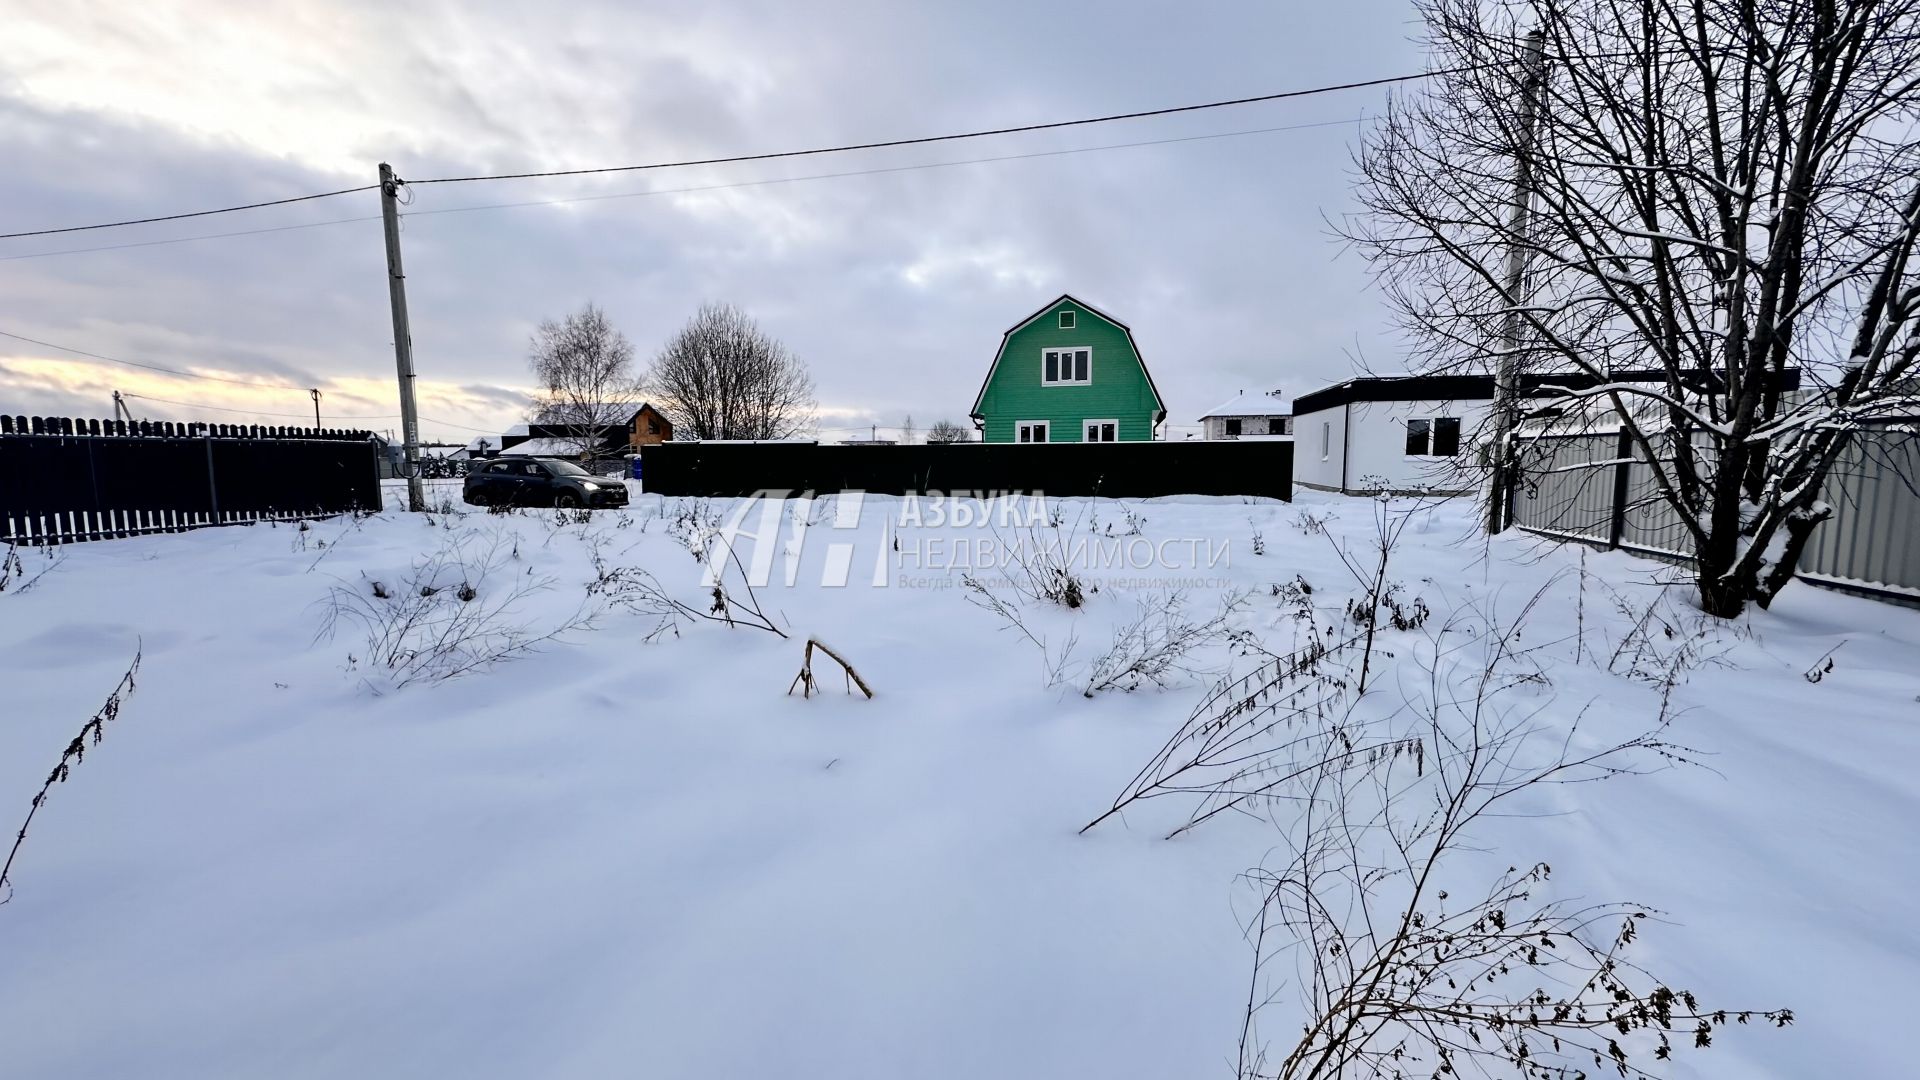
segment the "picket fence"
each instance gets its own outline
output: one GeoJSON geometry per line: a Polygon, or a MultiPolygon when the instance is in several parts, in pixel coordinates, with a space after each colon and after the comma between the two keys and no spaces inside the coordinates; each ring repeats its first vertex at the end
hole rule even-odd
{"type": "Polygon", "coordinates": [[[0,415],[0,544],[60,544],[265,520],[283,520],[380,508],[381,500],[375,465],[375,446],[368,432],[350,430],[12,416],[0,415]]]}

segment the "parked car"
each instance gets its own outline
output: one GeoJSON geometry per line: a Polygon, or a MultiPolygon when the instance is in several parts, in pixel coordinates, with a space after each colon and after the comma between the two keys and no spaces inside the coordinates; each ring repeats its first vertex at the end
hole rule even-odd
{"type": "Polygon", "coordinates": [[[463,487],[463,500],[469,504],[483,506],[623,507],[628,504],[628,491],[621,479],[596,476],[571,461],[551,458],[521,458],[509,457],[471,463],[463,487]]]}

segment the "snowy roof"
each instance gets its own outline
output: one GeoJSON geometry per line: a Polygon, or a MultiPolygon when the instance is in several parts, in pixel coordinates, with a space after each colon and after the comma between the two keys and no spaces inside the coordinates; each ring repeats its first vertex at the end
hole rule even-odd
{"type": "Polygon", "coordinates": [[[1293,402],[1276,391],[1262,392],[1242,392],[1206,413],[1201,418],[1237,416],[1291,416],[1293,409],[1293,402]]]}
{"type": "MultiPolygon", "coordinates": [[[[626,421],[648,406],[647,401],[613,401],[592,407],[589,418],[603,422],[626,421]]],[[[542,414],[542,424],[567,423],[570,418],[581,414],[584,410],[577,408],[572,403],[560,403],[548,407],[542,414]]]]}
{"type": "Polygon", "coordinates": [[[499,452],[501,456],[578,457],[580,453],[580,446],[577,440],[550,438],[538,438],[525,440],[499,452]]]}

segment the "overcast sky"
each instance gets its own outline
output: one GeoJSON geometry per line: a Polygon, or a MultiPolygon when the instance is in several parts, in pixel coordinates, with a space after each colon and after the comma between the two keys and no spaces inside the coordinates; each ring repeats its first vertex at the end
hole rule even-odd
{"type": "MultiPolygon", "coordinates": [[[[202,209],[371,183],[383,159],[405,179],[587,167],[784,150],[1067,119],[1404,74],[1423,65],[1405,0],[1273,4],[779,2],[484,4],[0,2],[0,233],[202,209]]],[[[773,162],[609,176],[417,186],[402,232],[425,435],[459,442],[517,421],[525,405],[527,336],[538,320],[596,301],[648,358],[703,299],[735,302],[796,351],[816,375],[825,437],[858,425],[964,419],[1004,329],[1066,291],[1129,322],[1179,430],[1237,390],[1278,385],[1299,393],[1349,375],[1356,357],[1381,370],[1395,367],[1395,341],[1359,260],[1332,240],[1325,220],[1347,210],[1356,122],[1381,111],[1387,94],[1376,89],[1056,131],[773,162]],[[1310,124],[1326,126],[933,168],[906,167],[1310,124]]],[[[305,386],[320,386],[328,425],[396,427],[392,340],[375,191],[174,223],[0,241],[0,330],[103,355],[296,388],[266,390],[152,373],[0,337],[0,412],[109,417],[112,389],[135,394],[141,416],[271,423],[312,416],[305,386]],[[263,228],[277,231],[173,243],[151,242],[263,228]],[[154,398],[256,412],[210,412],[154,398]]]]}

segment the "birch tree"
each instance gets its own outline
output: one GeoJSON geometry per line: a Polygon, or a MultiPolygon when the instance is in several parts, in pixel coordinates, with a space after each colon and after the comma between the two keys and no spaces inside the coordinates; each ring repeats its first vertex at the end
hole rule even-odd
{"type": "Polygon", "coordinates": [[[573,453],[587,457],[599,451],[608,428],[628,423],[640,397],[631,342],[613,326],[603,310],[591,303],[560,320],[544,319],[530,341],[529,362],[539,386],[531,414],[533,421],[557,427],[573,453]]]}
{"type": "Polygon", "coordinates": [[[1920,0],[1422,0],[1435,77],[1393,103],[1358,152],[1360,213],[1342,231],[1358,245],[1414,343],[1422,369],[1493,372],[1509,356],[1523,372],[1582,375],[1589,386],[1556,392],[1563,416],[1623,428],[1688,535],[1702,608],[1727,618],[1770,601],[1789,580],[1811,533],[1833,512],[1820,498],[1827,474],[1852,437],[1869,426],[1919,415],[1920,281],[1912,262],[1920,221],[1920,0]],[[1542,34],[1545,79],[1528,82],[1526,33],[1542,34]],[[1515,213],[1516,167],[1531,175],[1527,213],[1515,213]],[[1537,94],[1538,124],[1524,130],[1516,103],[1537,94]],[[1518,291],[1507,287],[1514,252],[1523,271],[1518,291]]]}

